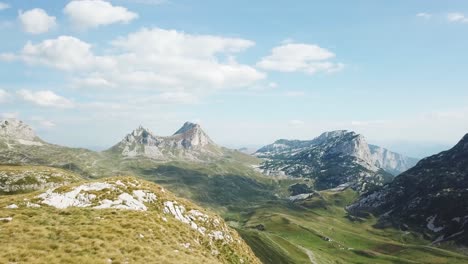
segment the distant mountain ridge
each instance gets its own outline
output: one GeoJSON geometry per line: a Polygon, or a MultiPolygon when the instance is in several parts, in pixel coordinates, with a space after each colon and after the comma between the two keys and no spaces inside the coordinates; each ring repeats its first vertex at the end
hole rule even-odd
{"type": "Polygon", "coordinates": [[[348,185],[360,191],[368,190],[376,185],[381,185],[392,178],[391,173],[396,174],[411,167],[416,163],[416,159],[408,158],[380,147],[368,144],[363,136],[347,130],[338,130],[324,133],[312,140],[279,140],[258,150],[254,155],[265,160],[259,168],[267,174],[282,174],[295,177],[304,177],[316,179],[316,186],[321,189],[326,188],[332,188],[342,185],[348,185]]]}
{"type": "Polygon", "coordinates": [[[140,126],[131,133],[127,135],[124,139],[107,151],[120,153],[123,156],[128,158],[143,157],[160,160],[166,160],[180,158],[184,158],[190,160],[197,160],[209,158],[219,158],[223,153],[221,148],[215,144],[203,130],[199,124],[187,122],[171,136],[157,136],[149,130],[140,126]]]}
{"type": "Polygon", "coordinates": [[[347,208],[349,212],[359,215],[359,212],[369,212],[380,216],[379,224],[383,226],[390,224],[404,228],[411,228],[421,230],[434,239],[434,243],[450,240],[455,240],[468,246],[468,133],[451,149],[421,160],[416,166],[398,176],[394,180],[377,191],[364,196],[347,208]]]}
{"type": "Polygon", "coordinates": [[[42,145],[43,142],[37,136],[31,127],[21,121],[14,119],[7,119],[0,122],[0,137],[10,141],[14,141],[16,143],[27,145],[42,145]]]}
{"type": "Polygon", "coordinates": [[[38,137],[30,126],[19,120],[11,119],[0,122],[0,164],[45,165],[68,169],[89,177],[96,177],[101,174],[110,176],[121,171],[133,170],[135,162],[139,162],[139,168],[146,166],[152,167],[155,165],[170,162],[195,163],[211,163],[223,160],[220,171],[224,172],[229,171],[248,170],[255,173],[251,168],[251,164],[256,164],[260,161],[256,158],[238,151],[222,147],[213,142],[198,124],[187,122],[171,136],[158,136],[146,128],[140,126],[123,138],[119,143],[104,151],[94,151],[82,148],[74,148],[47,143],[38,137]]]}

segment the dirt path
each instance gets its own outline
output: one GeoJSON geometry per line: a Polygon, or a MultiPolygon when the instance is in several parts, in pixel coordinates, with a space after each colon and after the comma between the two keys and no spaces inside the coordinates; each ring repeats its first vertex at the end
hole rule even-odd
{"type": "Polygon", "coordinates": [[[304,247],[300,246],[300,247],[308,256],[312,264],[318,264],[315,257],[314,253],[310,250],[304,247]]]}

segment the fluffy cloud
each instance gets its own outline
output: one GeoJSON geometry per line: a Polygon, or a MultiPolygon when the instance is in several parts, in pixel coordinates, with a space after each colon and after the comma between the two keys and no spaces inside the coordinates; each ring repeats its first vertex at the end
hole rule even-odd
{"type": "MultiPolygon", "coordinates": [[[[33,65],[43,65],[66,71],[71,75],[72,86],[76,88],[87,87],[93,87],[140,90],[150,90],[166,94],[161,97],[171,100],[184,94],[188,94],[200,96],[218,89],[245,87],[265,78],[265,74],[248,65],[240,64],[235,60],[234,55],[245,50],[254,45],[254,42],[239,38],[230,38],[208,35],[194,35],[172,30],[155,28],[141,30],[124,37],[118,38],[110,43],[112,52],[102,56],[95,54],[92,50],[92,45],[70,36],[61,36],[55,39],[45,40],[37,44],[27,43],[18,54],[0,54],[0,59],[7,61],[20,60],[33,65]]],[[[192,97],[184,96],[184,101],[193,101],[192,97]]]]}
{"type": "MultiPolygon", "coordinates": [[[[17,57],[22,60],[30,64],[41,64],[68,71],[101,68],[107,68],[112,67],[113,63],[112,59],[104,57],[96,56],[91,52],[91,45],[76,38],[69,36],[61,36],[55,39],[45,40],[38,44],[27,43],[17,57]]],[[[9,54],[4,54],[5,56],[9,54]]]]}
{"type": "Polygon", "coordinates": [[[63,11],[70,19],[75,26],[82,29],[99,27],[116,23],[128,23],[138,17],[139,15],[126,9],[128,8],[118,6],[114,6],[108,2],[100,0],[83,0],[79,1],[70,1],[65,7],[63,11]]]}
{"type": "Polygon", "coordinates": [[[0,11],[3,10],[10,8],[10,5],[6,4],[7,3],[0,2],[0,11]]]}
{"type": "Polygon", "coordinates": [[[461,13],[450,13],[447,15],[447,19],[451,22],[466,23],[468,23],[468,17],[461,13]]]}
{"type": "Polygon", "coordinates": [[[169,2],[169,0],[127,0],[125,1],[138,4],[155,5],[159,5],[164,4],[169,2]]]}
{"type": "Polygon", "coordinates": [[[18,17],[22,27],[25,32],[33,34],[40,34],[45,33],[56,26],[56,18],[53,16],[49,16],[43,9],[35,8],[36,9],[29,10],[25,12],[20,11],[18,17]]]}
{"type": "Polygon", "coordinates": [[[304,126],[305,122],[301,120],[290,120],[289,123],[290,126],[295,127],[300,127],[304,126]]]}
{"type": "Polygon", "coordinates": [[[41,106],[49,107],[64,108],[70,108],[74,107],[73,102],[61,96],[60,96],[49,90],[38,91],[36,92],[28,90],[21,90],[16,93],[20,98],[28,102],[41,106]]]}
{"type": "Polygon", "coordinates": [[[19,117],[19,113],[17,112],[2,112],[4,113],[0,113],[0,118],[5,119],[17,119],[19,117]]]}
{"type": "Polygon", "coordinates": [[[8,92],[2,89],[0,89],[0,103],[6,102],[9,99],[10,95],[8,92]]]}
{"type": "Polygon", "coordinates": [[[423,12],[416,14],[416,16],[420,18],[428,19],[432,18],[432,14],[427,13],[423,12]]]}
{"type": "Polygon", "coordinates": [[[317,45],[304,44],[298,43],[287,43],[272,49],[271,54],[263,58],[257,63],[257,67],[267,70],[286,72],[294,72],[299,71],[314,74],[320,72],[325,72],[329,73],[339,71],[345,66],[340,63],[335,63],[328,60],[335,58],[335,54],[326,49],[322,48],[317,45]]]}

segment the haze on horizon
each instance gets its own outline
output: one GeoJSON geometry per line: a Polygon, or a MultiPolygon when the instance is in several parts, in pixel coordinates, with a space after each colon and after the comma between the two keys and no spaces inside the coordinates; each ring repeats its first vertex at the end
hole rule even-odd
{"type": "Polygon", "coordinates": [[[468,130],[468,52],[468,4],[457,1],[395,1],[377,4],[370,0],[353,2],[331,1],[322,2],[298,1],[293,5],[285,1],[238,1],[231,3],[216,1],[191,2],[179,0],[161,1],[118,0],[114,1],[16,1],[0,0],[0,30],[3,40],[0,46],[0,118],[16,117],[32,125],[41,137],[50,142],[72,146],[107,148],[115,144],[140,124],[160,135],[171,135],[186,121],[199,122],[214,141],[227,147],[262,146],[280,138],[297,139],[311,139],[325,131],[341,129],[353,130],[364,135],[370,142],[410,156],[423,157],[453,146],[468,130]]]}

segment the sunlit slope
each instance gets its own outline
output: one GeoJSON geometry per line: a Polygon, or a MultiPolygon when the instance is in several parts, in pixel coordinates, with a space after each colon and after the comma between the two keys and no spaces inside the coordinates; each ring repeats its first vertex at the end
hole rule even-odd
{"type": "Polygon", "coordinates": [[[221,218],[185,200],[178,198],[160,186],[139,179],[128,177],[115,177],[95,181],[73,184],[27,194],[0,196],[0,242],[3,246],[0,255],[0,263],[224,263],[260,263],[256,257],[235,231],[228,227],[221,218]]]}
{"type": "Polygon", "coordinates": [[[464,255],[436,247],[430,246],[430,241],[426,240],[416,233],[406,232],[391,228],[377,229],[372,226],[377,222],[374,218],[359,220],[348,216],[343,207],[351,202],[358,196],[355,192],[348,190],[343,192],[324,191],[313,197],[303,201],[293,203],[285,201],[277,204],[268,204],[263,207],[228,215],[226,219],[236,223],[241,226],[241,234],[261,260],[268,263],[365,263],[468,263],[468,257],[464,255]]]}

